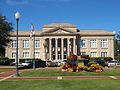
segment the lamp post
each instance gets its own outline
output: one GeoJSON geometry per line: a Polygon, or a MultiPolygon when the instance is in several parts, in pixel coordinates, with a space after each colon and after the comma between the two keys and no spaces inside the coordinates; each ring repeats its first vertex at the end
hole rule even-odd
{"type": "Polygon", "coordinates": [[[119,49],[117,50],[118,54],[118,61],[119,59],[119,52],[120,50],[119,49]]]}
{"type": "Polygon", "coordinates": [[[19,76],[18,65],[18,22],[20,17],[20,13],[18,12],[15,13],[16,22],[17,26],[16,27],[16,76],[19,76]]]}

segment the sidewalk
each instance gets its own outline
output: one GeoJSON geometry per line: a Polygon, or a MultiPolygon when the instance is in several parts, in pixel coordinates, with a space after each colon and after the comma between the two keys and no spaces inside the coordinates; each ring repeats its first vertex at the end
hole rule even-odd
{"type": "Polygon", "coordinates": [[[57,80],[66,79],[120,79],[120,76],[61,76],[57,77],[12,77],[5,80],[50,80],[53,79],[51,80],[59,79],[57,80]]]}

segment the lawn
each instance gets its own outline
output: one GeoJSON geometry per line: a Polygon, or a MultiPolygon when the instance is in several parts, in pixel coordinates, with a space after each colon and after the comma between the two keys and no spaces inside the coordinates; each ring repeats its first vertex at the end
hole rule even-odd
{"type": "Polygon", "coordinates": [[[13,81],[4,81],[0,82],[0,90],[120,90],[120,84],[119,86],[120,79],[94,79],[75,79],[73,80],[29,80],[13,81]]]}
{"type": "Polygon", "coordinates": [[[107,69],[102,72],[60,72],[59,70],[59,72],[56,70],[31,70],[25,71],[21,73],[20,74],[21,77],[32,77],[47,76],[120,76],[120,69],[107,69]]]}
{"type": "Polygon", "coordinates": [[[16,66],[4,65],[0,65],[0,68],[15,68],[16,66]]]}
{"type": "Polygon", "coordinates": [[[0,73],[11,71],[13,70],[0,70],[0,73]]]}

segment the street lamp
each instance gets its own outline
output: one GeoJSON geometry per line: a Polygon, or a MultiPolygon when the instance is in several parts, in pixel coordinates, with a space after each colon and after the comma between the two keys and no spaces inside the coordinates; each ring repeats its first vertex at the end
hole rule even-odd
{"type": "Polygon", "coordinates": [[[20,17],[20,13],[18,12],[16,12],[15,15],[17,27],[15,28],[17,29],[16,32],[16,76],[19,76],[18,65],[18,22],[20,17]]]}
{"type": "Polygon", "coordinates": [[[119,49],[117,50],[118,54],[118,61],[119,59],[119,52],[120,50],[119,49]]]}

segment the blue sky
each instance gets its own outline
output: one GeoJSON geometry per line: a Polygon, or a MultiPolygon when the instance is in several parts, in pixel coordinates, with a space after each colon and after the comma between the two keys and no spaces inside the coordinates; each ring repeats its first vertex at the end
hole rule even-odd
{"type": "MultiPolygon", "coordinates": [[[[19,23],[19,29],[22,30],[30,30],[30,27],[31,23],[34,24],[35,29],[37,30],[41,30],[42,25],[44,25],[55,22],[66,22],[77,25],[79,29],[104,29],[108,31],[120,31],[120,0],[0,0],[0,13],[1,13],[6,16],[7,16],[7,20],[15,24],[16,22],[14,15],[16,11],[19,11],[21,13],[21,17],[19,23]]],[[[15,26],[16,25],[12,26],[15,27],[15,26]]]]}

